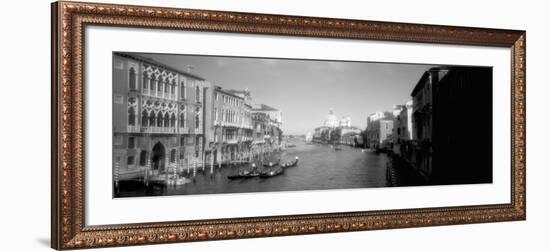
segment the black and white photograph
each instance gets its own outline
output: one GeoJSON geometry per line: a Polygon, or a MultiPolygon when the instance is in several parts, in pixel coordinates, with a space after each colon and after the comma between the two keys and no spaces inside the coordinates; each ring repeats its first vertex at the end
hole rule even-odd
{"type": "Polygon", "coordinates": [[[113,52],[112,113],[113,194],[114,198],[154,196],[347,189],[444,185],[484,184],[493,182],[492,105],[493,72],[491,67],[477,66],[316,60],[306,59],[164,54],[144,52],[113,52]]]}

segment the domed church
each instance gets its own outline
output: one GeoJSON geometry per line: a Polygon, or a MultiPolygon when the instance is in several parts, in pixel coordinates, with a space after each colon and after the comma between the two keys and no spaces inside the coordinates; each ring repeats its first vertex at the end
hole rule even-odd
{"type": "Polygon", "coordinates": [[[334,113],[332,109],[331,110],[330,108],[329,113],[326,117],[325,121],[324,122],[324,126],[327,127],[337,127],[339,126],[339,122],[337,117],[334,113]]]}

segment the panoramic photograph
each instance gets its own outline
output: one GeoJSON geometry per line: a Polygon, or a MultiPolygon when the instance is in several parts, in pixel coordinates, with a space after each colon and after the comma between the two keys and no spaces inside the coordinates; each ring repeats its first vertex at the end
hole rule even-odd
{"type": "Polygon", "coordinates": [[[113,52],[112,148],[113,198],[156,196],[265,192],[445,185],[459,185],[493,183],[492,155],[492,103],[493,71],[490,67],[318,60],[145,53],[140,52],[113,52]]]}

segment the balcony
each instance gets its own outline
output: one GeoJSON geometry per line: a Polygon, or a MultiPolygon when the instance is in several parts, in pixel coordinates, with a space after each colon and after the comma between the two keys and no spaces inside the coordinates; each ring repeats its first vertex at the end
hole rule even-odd
{"type": "Polygon", "coordinates": [[[127,132],[131,132],[138,133],[140,132],[140,126],[132,125],[128,125],[127,128],[127,132]]]}
{"type": "Polygon", "coordinates": [[[178,130],[178,133],[184,134],[188,134],[190,130],[188,129],[190,128],[181,128],[181,126],[178,130]]]}
{"type": "Polygon", "coordinates": [[[222,121],[221,124],[221,126],[225,127],[229,127],[242,128],[242,127],[243,126],[238,123],[228,122],[222,121]]]}
{"type": "Polygon", "coordinates": [[[224,137],[223,142],[227,144],[235,144],[239,143],[239,140],[235,137],[227,138],[229,137],[224,137]]]}
{"type": "Polygon", "coordinates": [[[176,128],[168,127],[142,127],[140,130],[140,132],[145,133],[150,133],[167,134],[173,134],[177,133],[177,129],[176,128]]]}
{"type": "Polygon", "coordinates": [[[189,134],[201,134],[203,133],[201,128],[198,128],[190,129],[189,128],[187,129],[189,134]]]}
{"type": "Polygon", "coordinates": [[[142,89],[141,93],[144,95],[159,98],[166,99],[177,100],[176,94],[175,93],[171,93],[155,90],[146,89],[142,89]]]}
{"type": "Polygon", "coordinates": [[[252,144],[261,144],[265,143],[265,140],[261,139],[255,139],[257,140],[253,140],[252,144]]]}

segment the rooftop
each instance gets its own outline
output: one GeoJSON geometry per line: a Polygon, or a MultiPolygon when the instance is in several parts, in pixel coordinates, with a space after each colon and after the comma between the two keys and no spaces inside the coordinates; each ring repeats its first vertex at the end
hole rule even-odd
{"type": "Polygon", "coordinates": [[[190,73],[184,70],[178,69],[159,62],[154,60],[151,58],[144,57],[133,53],[118,52],[114,52],[114,54],[119,56],[128,58],[143,62],[149,64],[172,71],[176,72],[182,75],[204,81],[205,79],[200,76],[193,74],[190,73]]]}
{"type": "Polygon", "coordinates": [[[252,106],[252,110],[255,111],[280,111],[277,109],[264,104],[255,104],[252,106]]]}

